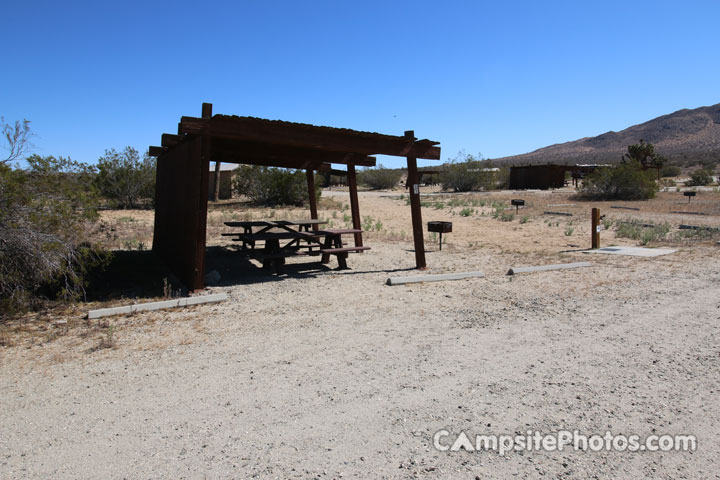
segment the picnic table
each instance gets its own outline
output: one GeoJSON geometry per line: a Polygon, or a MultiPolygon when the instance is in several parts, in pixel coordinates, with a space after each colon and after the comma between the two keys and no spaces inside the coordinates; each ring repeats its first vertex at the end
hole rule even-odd
{"type": "Polygon", "coordinates": [[[340,269],[347,269],[347,258],[349,253],[369,250],[371,247],[350,247],[343,245],[342,236],[350,234],[361,233],[359,229],[317,229],[318,225],[328,223],[320,220],[270,220],[264,221],[224,222],[228,227],[242,228],[244,232],[223,233],[224,236],[232,236],[234,241],[242,242],[242,251],[262,261],[264,269],[274,267],[275,273],[280,274],[286,258],[293,256],[314,256],[321,255],[321,263],[328,264],[331,255],[336,256],[340,269]],[[257,242],[264,242],[263,249],[256,248],[257,242]]]}

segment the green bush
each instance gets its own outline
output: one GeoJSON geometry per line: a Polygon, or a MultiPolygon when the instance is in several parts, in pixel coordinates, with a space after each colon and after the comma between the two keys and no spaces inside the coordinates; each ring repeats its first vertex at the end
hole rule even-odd
{"type": "Polygon", "coordinates": [[[710,184],[713,180],[712,176],[712,172],[705,169],[697,169],[692,173],[689,181],[684,184],[687,186],[704,186],[710,184]]]}
{"type": "Polygon", "coordinates": [[[580,190],[580,197],[595,200],[643,200],[653,198],[658,190],[658,186],[654,179],[653,171],[643,170],[641,163],[634,161],[628,161],[617,166],[598,169],[585,179],[580,190]]]}
{"type": "Polygon", "coordinates": [[[94,172],[92,168],[69,159],[33,155],[27,159],[28,169],[14,169],[6,165],[0,165],[0,318],[25,309],[45,298],[76,299],[84,294],[85,276],[89,269],[103,261],[105,257],[103,252],[85,243],[88,223],[97,220],[98,195],[93,183],[94,172]]]}
{"type": "Polygon", "coordinates": [[[680,175],[681,173],[681,168],[677,166],[671,165],[666,165],[662,167],[661,172],[661,177],[676,177],[680,175]]]}
{"type": "MultiPolygon", "coordinates": [[[[308,192],[305,173],[298,170],[292,170],[261,166],[252,166],[244,165],[237,169],[233,182],[233,188],[238,194],[247,196],[255,203],[260,205],[271,206],[287,205],[298,206],[302,205],[308,201],[308,192]]],[[[316,199],[320,196],[321,191],[316,181],[316,199]]]]}
{"type": "MultiPolygon", "coordinates": [[[[445,165],[440,175],[440,181],[443,189],[458,192],[463,192],[481,190],[490,190],[498,187],[498,174],[502,172],[493,171],[491,162],[484,160],[477,160],[473,156],[469,155],[463,158],[460,156],[445,165]]],[[[500,179],[501,183],[509,183],[509,167],[505,178],[500,179]]]]}
{"type": "Polygon", "coordinates": [[[102,196],[110,201],[115,208],[136,208],[142,205],[143,200],[154,202],[156,167],[155,160],[146,153],[141,161],[137,150],[128,146],[121,153],[113,149],[105,151],[105,155],[98,160],[98,173],[95,183],[102,196]]]}
{"type": "Polygon", "coordinates": [[[374,190],[387,189],[393,189],[399,182],[402,175],[401,170],[389,169],[380,165],[376,168],[366,169],[358,172],[358,183],[374,190]]]}

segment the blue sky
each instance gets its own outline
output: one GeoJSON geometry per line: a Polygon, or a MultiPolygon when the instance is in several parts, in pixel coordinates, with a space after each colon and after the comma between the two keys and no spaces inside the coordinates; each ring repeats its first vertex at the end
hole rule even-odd
{"type": "MultiPolygon", "coordinates": [[[[108,148],[137,147],[140,151],[159,143],[162,132],[173,133],[181,115],[199,116],[202,102],[214,103],[214,113],[245,115],[402,135],[405,130],[414,130],[418,137],[440,141],[444,160],[455,157],[460,150],[493,158],[523,153],[548,145],[624,128],[679,109],[720,103],[720,1],[474,2],[312,1],[148,2],[8,2],[3,6],[0,26],[3,54],[0,82],[0,114],[8,121],[28,118],[35,133],[36,154],[61,155],[92,163],[108,148]]],[[[403,159],[380,158],[387,166],[401,166],[403,159]]]]}

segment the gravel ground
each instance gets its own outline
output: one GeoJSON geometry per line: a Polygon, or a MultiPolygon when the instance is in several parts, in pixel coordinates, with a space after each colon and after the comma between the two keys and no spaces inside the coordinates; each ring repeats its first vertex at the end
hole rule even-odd
{"type": "Polygon", "coordinates": [[[221,251],[208,260],[225,279],[210,292],[228,292],[229,302],[111,319],[116,347],[96,350],[97,334],[79,322],[53,341],[0,348],[0,478],[540,478],[717,478],[720,470],[720,374],[720,262],[716,245],[681,246],[676,254],[654,258],[589,255],[578,252],[542,254],[539,249],[463,248],[457,244],[427,254],[433,273],[481,270],[486,278],[392,287],[384,285],[388,275],[417,275],[408,242],[375,240],[369,253],[350,257],[351,271],[337,271],[300,262],[289,265],[285,277],[271,277],[254,270],[236,277],[227,274],[234,253],[221,251]],[[433,446],[434,433],[444,429],[452,435],[548,433],[573,429],[585,434],[689,434],[697,436],[696,452],[506,452],[437,451],[433,446]],[[589,268],[506,276],[509,266],[591,261],[589,268]]]}

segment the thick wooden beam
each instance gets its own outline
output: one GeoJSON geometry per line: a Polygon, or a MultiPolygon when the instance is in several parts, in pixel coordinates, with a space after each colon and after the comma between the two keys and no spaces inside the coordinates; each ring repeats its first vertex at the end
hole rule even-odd
{"type": "Polygon", "coordinates": [[[176,145],[180,140],[180,136],[178,135],[163,133],[161,139],[161,143],[162,147],[172,147],[176,145]]]}
{"type": "MultiPolygon", "coordinates": [[[[411,210],[416,266],[417,269],[427,269],[425,257],[421,210],[417,164],[416,158],[411,156],[407,157],[408,172],[407,183],[409,191],[411,210]]],[[[414,138],[414,131],[406,131],[404,135],[408,138],[414,138]]]]}
{"type": "Polygon", "coordinates": [[[182,116],[178,132],[199,135],[205,134],[217,137],[271,144],[314,148],[320,150],[361,153],[366,155],[381,154],[440,160],[440,149],[437,142],[426,140],[415,141],[415,139],[365,132],[253,118],[217,115],[208,120],[182,116]]]}
{"type": "Polygon", "coordinates": [[[265,144],[254,142],[245,142],[222,138],[214,138],[213,149],[217,154],[239,158],[244,157],[262,159],[274,159],[288,161],[305,161],[344,164],[352,163],[358,166],[376,166],[376,158],[361,154],[343,152],[325,151],[309,148],[265,144]]]}
{"type": "MultiPolygon", "coordinates": [[[[361,230],[361,221],[360,217],[358,195],[357,190],[356,171],[354,165],[350,164],[347,171],[348,182],[350,201],[352,220],[354,229],[361,230]]],[[[358,247],[363,246],[362,233],[354,233],[355,246],[358,247]]]]}
{"type": "MultiPolygon", "coordinates": [[[[313,169],[307,169],[306,172],[308,190],[309,206],[311,215],[311,219],[316,220],[318,219],[317,204],[316,194],[315,190],[314,173],[313,169]]],[[[317,224],[314,224],[312,229],[317,230],[318,226],[317,224]]]]}
{"type": "Polygon", "coordinates": [[[252,158],[232,156],[232,157],[222,155],[217,157],[224,163],[231,163],[245,165],[267,166],[271,167],[297,169],[313,169],[319,171],[331,171],[331,164],[312,161],[278,160],[259,158],[252,158]]]}
{"type": "Polygon", "coordinates": [[[150,156],[157,157],[164,153],[167,149],[167,147],[151,146],[150,146],[148,150],[148,153],[150,156]]]}

